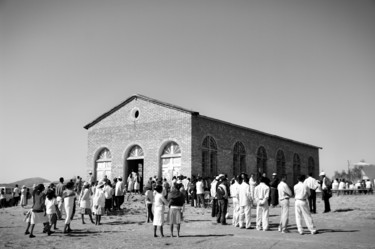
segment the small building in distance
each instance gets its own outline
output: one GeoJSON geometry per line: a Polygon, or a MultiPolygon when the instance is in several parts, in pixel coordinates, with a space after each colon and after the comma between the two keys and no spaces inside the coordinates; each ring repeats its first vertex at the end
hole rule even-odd
{"type": "Polygon", "coordinates": [[[256,177],[264,171],[269,178],[274,171],[280,176],[285,174],[289,185],[296,183],[298,175],[312,173],[316,178],[319,174],[319,147],[259,131],[201,115],[197,112],[141,95],[135,94],[102,115],[84,127],[88,132],[87,171],[92,171],[96,179],[100,180],[106,175],[111,180],[115,177],[121,177],[126,180],[131,172],[137,172],[141,180],[141,185],[147,182],[149,178],[155,176],[169,179],[180,174],[190,177],[193,176],[212,177],[222,173],[227,174],[230,178],[242,172],[253,173],[256,177]]]}

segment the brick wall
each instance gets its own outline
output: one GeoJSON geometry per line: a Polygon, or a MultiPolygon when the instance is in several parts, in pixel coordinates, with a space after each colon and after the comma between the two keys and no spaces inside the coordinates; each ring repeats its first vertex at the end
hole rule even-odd
{"type": "Polygon", "coordinates": [[[112,178],[118,176],[127,177],[126,159],[131,148],[135,145],[139,145],[144,150],[144,183],[150,177],[160,174],[160,158],[163,148],[168,142],[173,141],[179,145],[181,150],[181,171],[183,175],[191,175],[191,114],[156,104],[140,99],[134,99],[110,115],[88,129],[88,142],[87,171],[91,170],[95,172],[95,163],[97,156],[101,149],[108,148],[112,155],[112,178]],[[139,111],[139,117],[135,121],[132,115],[134,108],[139,111]]]}
{"type": "Polygon", "coordinates": [[[319,152],[317,148],[261,133],[234,125],[201,116],[193,117],[192,127],[193,131],[192,146],[192,174],[197,175],[202,173],[202,142],[207,135],[212,136],[215,140],[218,148],[218,152],[217,156],[218,160],[218,173],[223,173],[231,177],[233,176],[233,151],[235,143],[239,141],[244,144],[246,152],[246,172],[249,174],[254,172],[255,176],[257,171],[256,167],[257,151],[260,146],[265,147],[267,155],[267,176],[271,177],[272,172],[276,172],[276,156],[278,149],[284,152],[286,164],[286,171],[288,184],[293,184],[293,157],[296,152],[299,156],[301,161],[301,174],[308,174],[308,158],[312,157],[315,163],[315,167],[314,176],[318,177],[319,171],[319,152]]]}

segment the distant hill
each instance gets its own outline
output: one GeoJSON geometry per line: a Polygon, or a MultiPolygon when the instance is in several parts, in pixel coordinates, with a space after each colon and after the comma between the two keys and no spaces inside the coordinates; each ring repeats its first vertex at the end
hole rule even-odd
{"type": "Polygon", "coordinates": [[[19,187],[22,187],[24,185],[27,187],[31,188],[33,185],[34,184],[47,183],[51,182],[48,180],[43,178],[37,177],[33,177],[35,178],[29,178],[21,180],[11,183],[0,184],[1,186],[5,186],[14,187],[17,183],[19,187]]]}

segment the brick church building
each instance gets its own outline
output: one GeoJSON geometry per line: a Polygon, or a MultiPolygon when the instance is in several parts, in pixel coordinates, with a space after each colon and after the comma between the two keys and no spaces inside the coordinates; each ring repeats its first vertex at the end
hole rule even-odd
{"type": "Polygon", "coordinates": [[[105,174],[110,179],[120,176],[126,180],[130,172],[137,172],[144,182],[155,175],[169,180],[172,176],[181,174],[189,177],[193,175],[207,176],[211,177],[223,173],[231,177],[242,172],[258,174],[265,172],[269,176],[275,172],[279,175],[287,174],[288,185],[296,183],[298,175],[312,173],[317,177],[319,170],[319,147],[259,131],[201,115],[197,112],[137,94],[130,97],[120,104],[102,115],[84,127],[88,132],[87,171],[92,171],[96,179],[101,180],[105,174]]]}

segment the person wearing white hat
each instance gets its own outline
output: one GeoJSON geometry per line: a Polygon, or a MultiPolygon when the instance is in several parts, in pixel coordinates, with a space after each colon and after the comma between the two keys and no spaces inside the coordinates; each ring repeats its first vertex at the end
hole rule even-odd
{"type": "Polygon", "coordinates": [[[93,211],[95,214],[96,219],[95,220],[95,225],[100,225],[101,219],[102,214],[103,216],[105,205],[105,194],[103,190],[105,183],[102,181],[98,183],[93,200],[93,211]]]}
{"type": "Polygon", "coordinates": [[[331,211],[330,206],[329,198],[333,197],[332,196],[331,189],[331,184],[330,180],[326,177],[325,172],[321,172],[320,174],[321,184],[322,194],[322,198],[324,202],[324,213],[330,212],[331,211]]]}

